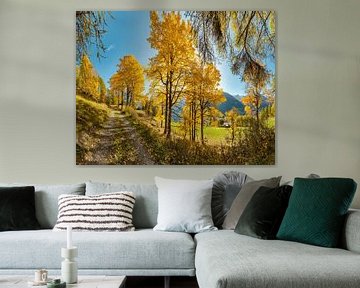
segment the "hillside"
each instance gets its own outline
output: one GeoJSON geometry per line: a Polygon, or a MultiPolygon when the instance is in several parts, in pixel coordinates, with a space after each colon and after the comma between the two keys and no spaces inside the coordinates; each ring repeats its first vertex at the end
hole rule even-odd
{"type": "Polygon", "coordinates": [[[245,114],[244,109],[244,105],[237,99],[232,95],[228,93],[224,92],[224,96],[226,99],[226,101],[218,105],[217,108],[223,113],[225,113],[230,110],[234,107],[236,107],[241,115],[245,114]]]}

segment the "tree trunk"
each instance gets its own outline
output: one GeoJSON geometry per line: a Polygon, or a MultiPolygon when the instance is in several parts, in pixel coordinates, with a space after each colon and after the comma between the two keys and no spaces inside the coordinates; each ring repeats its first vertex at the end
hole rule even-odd
{"type": "Polygon", "coordinates": [[[123,111],[124,101],[124,91],[121,91],[121,111],[123,111]]]}
{"type": "Polygon", "coordinates": [[[260,122],[259,123],[259,118],[260,102],[260,96],[257,92],[256,95],[256,127],[258,130],[260,122]]]}
{"type": "Polygon", "coordinates": [[[204,128],[204,111],[201,107],[200,110],[201,108],[200,113],[200,123],[201,141],[203,145],[204,143],[204,130],[203,132],[204,128]]]}
{"type": "Polygon", "coordinates": [[[170,96],[169,95],[169,88],[168,75],[167,73],[166,87],[165,85],[166,90],[165,99],[165,110],[164,127],[164,133],[162,134],[166,135],[167,134],[168,126],[168,105],[170,96]]]}
{"type": "Polygon", "coordinates": [[[170,138],[171,136],[171,126],[172,110],[171,99],[169,99],[168,110],[167,129],[166,138],[170,138]]]}
{"type": "Polygon", "coordinates": [[[125,106],[127,107],[128,106],[129,96],[129,91],[127,88],[126,93],[125,106]]]}
{"type": "Polygon", "coordinates": [[[172,78],[173,72],[170,72],[169,79],[168,84],[169,82],[169,87],[168,92],[169,96],[168,103],[168,112],[167,125],[167,129],[166,138],[170,138],[171,136],[171,131],[172,113],[172,109],[173,103],[172,103],[174,95],[173,95],[172,78]]]}
{"type": "Polygon", "coordinates": [[[164,117],[165,115],[164,120],[164,133],[162,134],[166,135],[167,134],[168,126],[168,107],[169,97],[167,93],[166,96],[165,110],[164,117]]]}
{"type": "Polygon", "coordinates": [[[235,126],[233,126],[232,131],[232,145],[233,145],[235,137],[235,126]]]}
{"type": "MultiPolygon", "coordinates": [[[[162,103],[161,108],[161,116],[163,116],[164,116],[164,107],[162,103]]],[[[163,121],[162,117],[161,117],[160,126],[160,128],[163,128],[163,121]]]]}
{"type": "Polygon", "coordinates": [[[191,118],[191,122],[192,130],[191,139],[194,143],[196,140],[196,110],[195,103],[192,103],[191,106],[191,112],[192,110],[191,118]]]}

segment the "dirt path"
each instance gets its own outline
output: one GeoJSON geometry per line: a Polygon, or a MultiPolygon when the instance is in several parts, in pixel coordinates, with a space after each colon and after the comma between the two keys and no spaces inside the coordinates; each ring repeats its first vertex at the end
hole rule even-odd
{"type": "Polygon", "coordinates": [[[130,141],[132,142],[133,146],[136,150],[138,155],[138,160],[141,162],[136,164],[147,165],[151,165],[155,164],[150,154],[142,142],[140,137],[136,130],[131,124],[126,117],[123,114],[118,117],[123,120],[122,121],[123,126],[123,131],[126,131],[127,136],[130,141]]]}
{"type": "Polygon", "coordinates": [[[127,119],[126,116],[118,111],[113,110],[106,124],[102,128],[97,131],[95,138],[95,142],[87,158],[87,164],[98,165],[114,165],[118,164],[153,165],[154,163],[150,154],[144,145],[139,135],[136,130],[127,119]]]}

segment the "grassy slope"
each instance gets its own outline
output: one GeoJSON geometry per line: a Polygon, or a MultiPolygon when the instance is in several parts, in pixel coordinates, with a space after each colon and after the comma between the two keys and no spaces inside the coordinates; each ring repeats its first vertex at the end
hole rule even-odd
{"type": "Polygon", "coordinates": [[[81,131],[101,126],[101,124],[105,122],[108,118],[110,110],[105,104],[100,104],[86,99],[80,96],[76,96],[76,122],[77,132],[81,132],[81,131]]]}
{"type": "MultiPolygon", "coordinates": [[[[229,135],[230,131],[228,128],[220,127],[205,127],[204,130],[204,136],[208,143],[208,144],[212,145],[216,145],[225,144],[226,140],[225,138],[229,135]]],[[[182,137],[183,133],[180,129],[178,124],[174,123],[172,125],[174,133],[182,137]]]]}
{"type": "Polygon", "coordinates": [[[91,135],[94,130],[99,128],[102,124],[106,122],[109,116],[110,109],[104,104],[100,104],[86,99],[82,97],[77,95],[76,98],[76,162],[79,164],[84,162],[85,155],[91,145],[92,139],[91,135]]]}

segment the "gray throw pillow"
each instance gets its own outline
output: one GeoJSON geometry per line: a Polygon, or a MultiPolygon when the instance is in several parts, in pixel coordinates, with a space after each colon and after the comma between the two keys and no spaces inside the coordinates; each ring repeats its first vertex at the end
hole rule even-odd
{"type": "Polygon", "coordinates": [[[201,181],[189,180],[184,180],[166,179],[158,177],[155,177],[155,182],[158,189],[158,200],[159,210],[157,220],[157,224],[153,230],[182,232],[195,233],[216,230],[218,229],[214,227],[211,213],[211,200],[213,180],[205,180],[201,181]]]}
{"type": "MultiPolygon", "coordinates": [[[[303,178],[314,179],[320,178],[321,177],[317,174],[312,173],[303,178]]],[[[283,185],[287,185],[294,186],[294,178],[293,180],[287,181],[282,184],[283,185]]]]}
{"type": "Polygon", "coordinates": [[[212,214],[213,219],[215,227],[221,228],[225,218],[233,202],[240,190],[244,183],[251,181],[252,179],[244,173],[236,171],[227,171],[219,174],[215,176],[214,181],[212,192],[212,204],[211,202],[212,214]]]}
{"type": "Polygon", "coordinates": [[[58,212],[58,197],[62,194],[81,195],[85,195],[85,183],[80,184],[58,185],[47,185],[21,184],[17,183],[13,184],[6,183],[0,183],[0,186],[6,187],[13,186],[19,187],[20,186],[35,186],[35,201],[36,217],[42,229],[52,229],[55,225],[57,220],[58,212]]]}
{"type": "Polygon", "coordinates": [[[272,188],[278,187],[282,176],[272,178],[249,182],[243,185],[232,204],[230,209],[227,214],[222,225],[223,229],[234,230],[239,219],[250,200],[258,189],[262,186],[272,188]]]}

